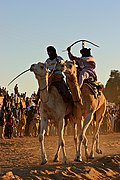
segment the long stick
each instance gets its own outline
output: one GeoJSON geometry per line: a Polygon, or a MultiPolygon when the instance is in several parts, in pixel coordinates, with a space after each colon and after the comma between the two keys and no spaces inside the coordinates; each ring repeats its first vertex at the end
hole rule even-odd
{"type": "MultiPolygon", "coordinates": [[[[77,41],[76,41],[69,46],[70,47],[71,47],[78,43],[78,42],[82,42],[82,46],[83,46],[83,43],[87,42],[97,47],[100,47],[94,43],[90,42],[92,41],[84,40],[79,40],[77,41]]],[[[65,50],[63,50],[63,52],[67,51],[67,49],[65,50]]],[[[84,47],[82,47],[82,48],[83,48],[84,47]]]]}
{"type": "Polygon", "coordinates": [[[23,74],[30,70],[31,69],[28,69],[24,71],[18,75],[12,80],[10,82],[8,85],[8,86],[16,79],[23,74]]]}

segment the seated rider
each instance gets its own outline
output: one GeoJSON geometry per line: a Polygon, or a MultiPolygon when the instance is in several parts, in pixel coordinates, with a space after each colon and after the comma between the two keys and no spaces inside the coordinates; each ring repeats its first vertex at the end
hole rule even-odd
{"type": "Polygon", "coordinates": [[[48,68],[51,74],[53,72],[51,79],[49,80],[49,84],[50,84],[55,81],[62,80],[64,79],[62,78],[64,78],[62,73],[59,68],[59,64],[63,63],[64,61],[62,57],[57,55],[56,50],[53,46],[48,46],[47,49],[47,53],[49,57],[45,62],[48,66],[48,68]]]}
{"type": "MultiPolygon", "coordinates": [[[[51,75],[49,79],[49,83],[48,81],[49,86],[52,85],[56,87],[58,91],[61,95],[62,96],[64,101],[66,102],[71,98],[69,89],[68,89],[67,85],[64,80],[64,77],[61,71],[60,70],[59,65],[64,62],[63,58],[57,55],[56,50],[53,46],[48,46],[47,49],[47,53],[49,57],[45,62],[48,66],[49,72],[50,70],[51,75]]],[[[37,98],[36,103],[37,101],[40,97],[39,95],[40,93],[39,88],[37,94],[37,98]]]]}
{"type": "Polygon", "coordinates": [[[59,65],[63,63],[64,63],[64,62],[63,58],[57,55],[56,50],[53,46],[48,46],[47,49],[47,53],[49,57],[45,62],[48,64],[48,68],[52,74],[52,75],[49,81],[49,84],[54,85],[57,89],[59,93],[60,93],[63,98],[64,101],[66,102],[70,100],[71,100],[71,95],[67,85],[65,81],[64,82],[64,77],[59,67],[60,67],[59,65]]]}
{"type": "Polygon", "coordinates": [[[71,51],[71,47],[68,47],[67,49],[69,58],[71,59],[69,60],[75,60],[77,65],[78,65],[78,82],[80,86],[80,88],[82,87],[83,83],[84,80],[87,79],[91,78],[95,81],[97,81],[97,76],[95,71],[96,65],[95,59],[91,54],[91,49],[89,48],[90,49],[86,48],[82,48],[80,51],[80,52],[82,55],[81,57],[77,57],[72,54],[71,51]]]}

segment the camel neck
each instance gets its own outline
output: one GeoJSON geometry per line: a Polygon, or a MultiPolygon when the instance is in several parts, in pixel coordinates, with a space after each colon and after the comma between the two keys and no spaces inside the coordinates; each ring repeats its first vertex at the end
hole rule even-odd
{"type": "Polygon", "coordinates": [[[40,98],[42,103],[47,103],[48,99],[48,80],[47,76],[44,78],[40,78],[38,81],[40,92],[40,98]]]}
{"type": "Polygon", "coordinates": [[[68,79],[66,79],[71,91],[73,100],[74,102],[78,102],[81,103],[82,106],[82,101],[80,88],[78,84],[77,77],[76,79],[74,75],[70,75],[66,78],[68,79]]]}

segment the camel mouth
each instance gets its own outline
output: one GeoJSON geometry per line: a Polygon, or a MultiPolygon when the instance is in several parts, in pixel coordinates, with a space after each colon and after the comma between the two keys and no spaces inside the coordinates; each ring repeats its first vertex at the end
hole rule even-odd
{"type": "Polygon", "coordinates": [[[35,64],[32,64],[30,68],[30,71],[33,72],[34,72],[34,68],[35,64]]]}
{"type": "Polygon", "coordinates": [[[35,75],[39,75],[39,72],[38,74],[36,67],[35,69],[35,64],[32,64],[30,68],[30,71],[35,73],[35,75]]]}
{"type": "Polygon", "coordinates": [[[71,72],[69,70],[65,70],[64,73],[67,75],[71,75],[71,72]]]}
{"type": "Polygon", "coordinates": [[[30,71],[34,73],[37,78],[39,75],[39,74],[36,70],[34,66],[33,65],[30,67],[30,71]]]}

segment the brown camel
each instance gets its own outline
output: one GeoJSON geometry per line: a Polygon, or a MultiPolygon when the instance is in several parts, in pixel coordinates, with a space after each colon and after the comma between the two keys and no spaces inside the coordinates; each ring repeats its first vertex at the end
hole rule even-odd
{"type": "Polygon", "coordinates": [[[63,64],[62,66],[64,74],[65,72],[67,82],[70,88],[72,95],[74,103],[74,107],[76,107],[76,111],[78,112],[79,121],[84,115],[83,128],[82,126],[81,132],[79,136],[79,141],[76,155],[75,160],[78,161],[82,161],[82,143],[84,144],[85,148],[85,154],[87,159],[90,158],[94,158],[94,146],[96,141],[96,152],[99,154],[103,153],[102,152],[99,148],[99,132],[100,126],[102,122],[105,113],[106,107],[106,100],[104,95],[103,94],[102,92],[96,99],[95,97],[89,86],[88,86],[85,82],[81,88],[79,87],[77,77],[77,70],[76,66],[75,61],[66,61],[66,62],[63,67],[63,64]],[[96,125],[94,133],[90,155],[88,158],[88,149],[87,144],[86,131],[92,121],[93,120],[97,121],[96,122],[96,125]]]}
{"type": "Polygon", "coordinates": [[[64,126],[64,119],[65,115],[67,115],[72,112],[72,103],[70,102],[64,102],[62,97],[59,93],[56,87],[51,85],[49,88],[48,85],[49,75],[47,65],[44,63],[39,62],[38,64],[33,64],[30,69],[34,73],[39,85],[41,102],[41,108],[40,106],[41,113],[40,111],[41,117],[40,131],[39,138],[41,151],[41,155],[42,163],[40,164],[44,164],[47,162],[47,158],[44,145],[44,139],[45,131],[47,127],[48,120],[51,119],[57,124],[58,128],[58,134],[59,138],[58,145],[58,149],[54,159],[55,160],[57,161],[58,159],[59,151],[61,146],[63,157],[63,163],[66,163],[67,161],[65,149],[65,145],[63,136],[64,126]]]}
{"type": "Polygon", "coordinates": [[[20,113],[18,119],[19,117],[19,122],[17,126],[17,136],[21,136],[20,137],[24,136],[26,123],[26,113],[25,109],[21,109],[23,110],[20,110],[20,113]]]}

